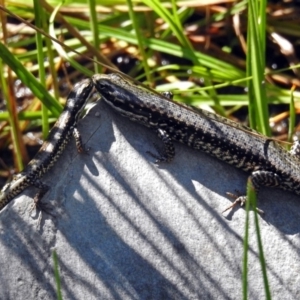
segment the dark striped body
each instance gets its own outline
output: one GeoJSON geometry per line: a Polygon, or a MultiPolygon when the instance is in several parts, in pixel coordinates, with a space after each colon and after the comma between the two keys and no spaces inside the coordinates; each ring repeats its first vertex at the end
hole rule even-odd
{"type": "MultiPolygon", "coordinates": [[[[8,204],[13,198],[19,194],[29,186],[33,185],[40,189],[48,187],[39,180],[54,164],[61,155],[72,135],[77,132],[76,125],[77,125],[77,121],[88,99],[93,87],[91,80],[87,79],[76,85],[69,95],[64,109],[59,118],[49,133],[49,135],[36,155],[29,163],[22,172],[13,177],[13,180],[4,186],[0,193],[0,210],[8,204]]],[[[81,142],[79,136],[79,141],[76,146],[81,142]]],[[[78,148],[79,152],[82,148],[78,148]]]]}
{"type": "MultiPolygon", "coordinates": [[[[48,137],[35,157],[22,172],[3,188],[0,194],[0,210],[17,195],[30,185],[37,187],[39,192],[34,199],[36,204],[49,188],[39,180],[53,165],[64,149],[72,134],[75,138],[78,151],[83,152],[81,139],[76,127],[78,118],[88,99],[94,85],[104,101],[120,114],[132,120],[155,130],[165,146],[163,155],[150,154],[157,158],[157,162],[172,160],[175,154],[174,146],[172,141],[177,141],[195,149],[203,151],[225,162],[250,173],[250,177],[255,188],[258,192],[260,186],[273,186],[300,194],[300,142],[296,143],[289,153],[278,144],[255,131],[249,128],[212,113],[202,110],[196,111],[167,99],[163,96],[136,85],[116,74],[106,75],[93,75],[92,81],[88,79],[77,84],[69,96],[64,110],[52,129],[48,137]]],[[[239,196],[234,203],[245,203],[246,196],[239,196]]]]}
{"type": "Polygon", "coordinates": [[[202,151],[236,167],[255,175],[258,184],[265,185],[274,186],[300,194],[300,159],[296,156],[287,151],[274,141],[269,140],[264,136],[254,130],[212,113],[203,110],[195,111],[141,87],[131,83],[115,73],[108,75],[94,75],[93,79],[95,87],[107,103],[120,114],[157,131],[165,132],[171,139],[202,151]]]}

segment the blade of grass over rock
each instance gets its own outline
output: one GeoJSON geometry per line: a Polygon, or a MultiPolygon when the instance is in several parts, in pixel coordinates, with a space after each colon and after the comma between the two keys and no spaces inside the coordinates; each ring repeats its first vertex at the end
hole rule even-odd
{"type": "MultiPolygon", "coordinates": [[[[271,294],[269,285],[268,280],[266,266],[266,262],[264,257],[263,246],[259,225],[258,213],[254,208],[254,218],[256,231],[258,247],[259,249],[259,258],[261,266],[261,270],[262,272],[266,299],[270,300],[271,298],[271,294]]],[[[256,195],[253,189],[249,193],[249,195],[251,203],[253,203],[253,207],[256,207],[257,200],[256,199],[256,195]]]]}
{"type": "Polygon", "coordinates": [[[244,300],[248,299],[247,294],[248,296],[248,260],[249,240],[249,230],[250,222],[249,224],[250,216],[249,218],[250,206],[250,200],[249,196],[253,197],[252,193],[250,196],[252,185],[251,181],[248,178],[247,187],[247,197],[249,201],[246,201],[246,215],[245,224],[244,245],[243,269],[242,278],[243,294],[243,298],[244,300]]]}
{"type": "MultiPolygon", "coordinates": [[[[264,134],[270,136],[269,118],[268,111],[268,105],[265,81],[264,75],[265,71],[265,48],[266,38],[265,34],[266,30],[266,1],[248,1],[248,35],[247,39],[248,43],[247,60],[247,76],[253,77],[248,86],[250,123],[252,127],[258,130],[264,134]]],[[[249,178],[247,186],[247,202],[250,202],[254,210],[254,217],[259,253],[259,257],[262,270],[266,299],[271,299],[271,298],[266,269],[266,263],[264,258],[263,249],[258,219],[256,194],[251,181],[249,178]]],[[[247,272],[247,266],[246,253],[244,258],[243,295],[244,299],[248,299],[247,288],[248,283],[245,274],[247,272]]],[[[249,214],[249,203],[247,203],[247,215],[249,214]]],[[[249,221],[249,217],[248,216],[246,222],[246,229],[249,221]]],[[[245,246],[244,253],[248,250],[248,245],[245,246]]]]}
{"type": "Polygon", "coordinates": [[[58,258],[55,248],[52,253],[52,256],[54,268],[54,273],[56,285],[57,299],[58,300],[63,300],[61,289],[61,280],[59,270],[58,258]]]}
{"type": "Polygon", "coordinates": [[[254,187],[250,178],[249,177],[247,184],[247,190],[246,213],[245,228],[244,243],[244,247],[243,270],[243,299],[248,299],[248,261],[249,239],[250,213],[250,207],[252,207],[254,211],[254,222],[256,230],[257,240],[259,251],[259,258],[261,265],[263,277],[266,299],[271,299],[266,269],[266,265],[263,252],[263,247],[260,233],[258,216],[258,212],[256,208],[257,206],[257,196],[254,187]]]}

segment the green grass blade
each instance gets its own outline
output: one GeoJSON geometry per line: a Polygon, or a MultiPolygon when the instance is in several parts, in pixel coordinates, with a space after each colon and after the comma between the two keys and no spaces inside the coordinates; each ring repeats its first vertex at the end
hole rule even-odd
{"type": "Polygon", "coordinates": [[[54,266],[54,271],[55,279],[56,283],[57,297],[58,300],[62,300],[63,299],[61,291],[61,281],[59,271],[58,259],[57,255],[56,250],[53,250],[52,255],[54,266]]]}
{"type": "Polygon", "coordinates": [[[16,109],[14,101],[10,101],[14,98],[10,99],[9,98],[8,85],[5,79],[3,70],[4,70],[2,59],[0,59],[0,79],[1,87],[4,99],[6,99],[7,115],[7,119],[9,122],[10,126],[10,130],[13,147],[14,154],[16,158],[17,171],[18,170],[22,170],[23,168],[23,163],[22,156],[21,154],[25,152],[20,150],[24,148],[24,144],[22,142],[21,136],[19,128],[19,124],[16,115],[16,109]]]}
{"type": "Polygon", "coordinates": [[[150,69],[148,65],[148,61],[147,60],[148,56],[144,48],[145,47],[143,41],[139,23],[137,19],[137,15],[134,13],[133,8],[132,2],[131,0],[127,0],[127,2],[129,10],[129,14],[135,33],[142,59],[142,65],[143,65],[146,76],[149,83],[152,83],[152,79],[150,69]]]}
{"type": "Polygon", "coordinates": [[[249,40],[248,51],[249,53],[247,57],[248,62],[247,66],[251,68],[247,75],[252,75],[252,81],[249,86],[249,92],[251,107],[249,111],[252,115],[250,118],[251,122],[251,126],[257,129],[265,135],[270,136],[270,129],[268,121],[269,119],[264,75],[265,65],[265,36],[266,24],[261,22],[266,18],[261,16],[266,12],[266,1],[259,1],[260,8],[257,1],[249,1],[248,28],[249,40]]]}
{"type": "MultiPolygon", "coordinates": [[[[88,0],[89,9],[90,13],[90,18],[91,30],[93,38],[94,47],[97,49],[100,49],[100,41],[98,27],[97,16],[95,8],[96,8],[96,1],[94,0],[88,0]]],[[[94,68],[96,73],[100,73],[102,72],[102,68],[100,64],[94,63],[94,68]]],[[[95,61],[97,58],[95,55],[94,57],[95,61]]]]}
{"type": "MultiPolygon", "coordinates": [[[[262,270],[264,286],[265,289],[266,299],[271,299],[271,295],[268,280],[266,266],[266,262],[264,257],[262,239],[261,241],[261,236],[260,232],[258,214],[256,210],[255,209],[254,215],[255,225],[256,229],[257,239],[259,251],[259,257],[262,270]]],[[[256,202],[256,196],[254,201],[256,202]]]]}
{"type": "Polygon", "coordinates": [[[266,264],[263,252],[263,247],[260,232],[258,215],[257,206],[257,195],[254,188],[252,182],[250,177],[247,183],[247,190],[246,213],[245,229],[244,248],[243,271],[243,299],[246,300],[248,297],[248,256],[247,251],[248,253],[249,233],[249,219],[250,205],[254,211],[254,220],[256,231],[258,247],[259,257],[260,262],[262,270],[266,299],[271,299],[271,295],[269,287],[266,268],[266,264]]]}
{"type": "MultiPolygon", "coordinates": [[[[245,77],[245,72],[236,67],[231,64],[203,53],[199,52],[195,52],[191,50],[173,43],[154,38],[148,38],[142,37],[144,46],[156,51],[192,60],[194,55],[196,56],[197,60],[201,61],[201,66],[224,73],[224,70],[226,70],[227,78],[230,78],[232,80],[240,79],[241,77],[245,77]]],[[[104,25],[99,25],[99,28],[103,36],[112,37],[125,41],[132,44],[137,45],[137,43],[135,35],[122,28],[114,28],[104,25]]]]}
{"type": "Polygon", "coordinates": [[[243,294],[243,299],[246,300],[248,297],[248,263],[249,233],[249,216],[251,200],[253,196],[252,189],[253,191],[253,187],[250,179],[248,179],[247,184],[247,197],[248,201],[246,201],[246,215],[245,226],[244,243],[244,247],[243,268],[242,278],[243,294]]]}
{"type": "Polygon", "coordinates": [[[294,129],[296,122],[296,113],[294,99],[294,94],[295,86],[294,86],[291,91],[290,111],[289,126],[288,136],[288,140],[289,142],[293,142],[293,137],[294,129]]]}
{"type": "Polygon", "coordinates": [[[17,76],[26,86],[30,88],[33,94],[45,104],[47,108],[51,111],[54,116],[58,117],[62,109],[61,105],[50,95],[45,87],[29,72],[27,70],[20,62],[7,48],[3,43],[0,43],[0,56],[5,63],[15,72],[17,76]]]}
{"type": "MultiPolygon", "coordinates": [[[[36,32],[36,42],[38,58],[39,72],[39,78],[41,83],[45,88],[46,86],[46,73],[44,65],[44,61],[43,42],[43,37],[41,33],[40,32],[36,32]]],[[[35,25],[40,28],[43,28],[44,22],[43,21],[46,16],[45,17],[44,11],[42,7],[39,3],[39,0],[34,0],[34,4],[35,18],[35,25]]],[[[43,104],[42,107],[42,127],[43,137],[44,139],[48,136],[49,130],[48,113],[47,109],[43,104]]]]}

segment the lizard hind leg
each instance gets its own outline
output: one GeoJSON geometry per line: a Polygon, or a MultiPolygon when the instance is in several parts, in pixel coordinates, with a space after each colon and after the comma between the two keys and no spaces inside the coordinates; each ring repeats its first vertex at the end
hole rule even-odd
{"type": "MultiPolygon", "coordinates": [[[[253,172],[252,173],[249,177],[252,183],[256,193],[257,195],[261,186],[274,187],[279,186],[281,181],[280,176],[273,172],[267,171],[258,170],[253,172]]],[[[223,211],[224,212],[235,207],[236,205],[240,204],[241,206],[245,205],[245,204],[247,200],[247,196],[243,195],[228,193],[226,194],[228,195],[235,200],[232,204],[223,211]]],[[[261,214],[265,213],[263,211],[256,207],[255,209],[261,214]]]]}

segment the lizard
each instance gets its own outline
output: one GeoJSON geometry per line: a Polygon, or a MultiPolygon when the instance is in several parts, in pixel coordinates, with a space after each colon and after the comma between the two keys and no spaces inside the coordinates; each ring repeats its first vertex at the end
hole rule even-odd
{"type": "Polygon", "coordinates": [[[69,95],[68,95],[65,107],[54,125],[50,131],[48,136],[35,156],[28,164],[23,171],[15,175],[10,182],[5,185],[0,192],[0,211],[14,198],[30,186],[34,186],[39,190],[34,197],[34,204],[36,206],[49,189],[49,186],[41,181],[41,177],[49,171],[63,152],[72,135],[74,136],[76,144],[77,150],[80,153],[84,153],[87,149],[84,148],[80,134],[77,128],[77,121],[88,100],[93,88],[93,83],[90,79],[86,79],[75,85],[69,95]]]}
{"type": "MultiPolygon", "coordinates": [[[[249,173],[249,177],[257,194],[261,186],[276,187],[300,195],[300,143],[296,141],[289,152],[275,141],[248,127],[216,114],[200,109],[196,110],[172,101],[170,94],[166,93],[162,95],[155,93],[124,78],[117,73],[107,74],[96,74],[92,78],[95,87],[104,101],[118,113],[155,131],[165,146],[160,154],[148,153],[156,159],[156,163],[172,161],[175,155],[174,141],[179,142],[192,148],[206,153],[240,169],[249,173]]],[[[239,203],[243,205],[246,201],[246,195],[236,196],[233,204],[224,211],[233,207],[239,203]]],[[[231,197],[235,195],[228,193],[231,197]]]]}
{"type": "MultiPolygon", "coordinates": [[[[159,94],[134,83],[116,73],[106,74],[96,74],[91,78],[77,84],[69,96],[65,109],[51,131],[48,138],[44,143],[36,156],[21,173],[15,176],[11,182],[4,186],[0,194],[0,210],[16,196],[32,184],[40,190],[34,197],[34,203],[38,203],[50,187],[40,181],[40,177],[48,171],[59,157],[71,135],[75,136],[78,152],[82,152],[81,138],[76,127],[78,117],[89,97],[91,91],[94,86],[104,101],[118,113],[155,131],[164,144],[164,148],[157,154],[147,152],[156,159],[156,163],[172,161],[175,155],[174,141],[179,142],[194,149],[199,150],[247,172],[257,194],[261,186],[275,187],[290,191],[300,195],[300,145],[297,140],[289,152],[273,140],[246,126],[205,110],[197,109],[197,111],[173,101],[170,93],[159,94]]],[[[242,195],[237,197],[232,205],[228,209],[239,203],[243,205],[246,200],[246,196],[242,195]]]]}

